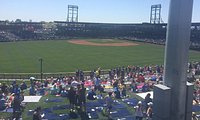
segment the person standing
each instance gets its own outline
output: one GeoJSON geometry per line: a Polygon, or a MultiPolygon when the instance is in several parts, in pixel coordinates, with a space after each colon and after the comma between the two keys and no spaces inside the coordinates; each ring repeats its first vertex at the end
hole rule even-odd
{"type": "Polygon", "coordinates": [[[20,95],[19,94],[15,94],[14,97],[13,104],[12,102],[13,106],[13,119],[19,120],[21,113],[21,106],[20,95]]]}
{"type": "Polygon", "coordinates": [[[97,76],[94,82],[95,86],[94,87],[95,91],[98,90],[100,90],[100,78],[98,77],[97,76]]]}
{"type": "Polygon", "coordinates": [[[86,109],[86,105],[85,107],[86,103],[86,87],[85,89],[84,84],[81,84],[81,88],[79,89],[79,93],[78,98],[79,104],[81,108],[81,111],[83,106],[85,111],[86,109]]]}
{"type": "Polygon", "coordinates": [[[74,107],[76,103],[76,90],[75,92],[74,87],[71,86],[69,91],[68,94],[68,98],[70,103],[70,107],[73,108],[74,108],[74,107]]]}
{"type": "Polygon", "coordinates": [[[152,120],[153,114],[153,110],[152,109],[153,103],[151,102],[148,103],[148,108],[146,113],[147,117],[147,120],[152,120]]]}
{"type": "Polygon", "coordinates": [[[143,118],[143,109],[142,102],[140,100],[137,105],[138,106],[133,107],[135,108],[135,120],[142,120],[143,118]]]}
{"type": "Polygon", "coordinates": [[[145,111],[147,111],[148,107],[148,103],[152,102],[151,95],[149,92],[145,97],[144,102],[145,107],[145,111]]]}
{"type": "Polygon", "coordinates": [[[110,118],[110,114],[112,107],[113,101],[112,96],[112,92],[109,92],[107,96],[105,98],[106,106],[106,110],[108,117],[109,120],[110,118]]]}

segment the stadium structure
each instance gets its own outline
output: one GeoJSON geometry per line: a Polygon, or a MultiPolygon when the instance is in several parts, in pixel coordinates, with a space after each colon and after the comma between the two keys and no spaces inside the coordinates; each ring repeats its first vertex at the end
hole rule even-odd
{"type": "MultiPolygon", "coordinates": [[[[161,44],[165,44],[166,35],[167,27],[167,23],[163,23],[161,16],[161,5],[160,4],[156,5],[152,5],[150,15],[150,22],[148,23],[135,24],[133,23],[128,24],[122,23],[103,23],[81,22],[78,21],[78,6],[74,5],[68,5],[67,21],[41,22],[25,22],[18,19],[14,22],[6,21],[0,21],[0,42],[4,42],[24,40],[45,40],[60,39],[79,38],[77,37],[86,38],[113,38],[131,40],[138,40],[152,43],[161,44]]],[[[200,49],[200,23],[192,23],[191,28],[191,47],[194,49],[200,49]]]]}
{"type": "MultiPolygon", "coordinates": [[[[126,24],[104,23],[98,23],[76,22],[55,21],[51,23],[43,22],[16,22],[0,21],[0,40],[3,41],[10,41],[14,39],[19,40],[40,39],[53,39],[57,37],[63,38],[72,37],[116,37],[135,38],[148,39],[152,39],[156,40],[165,39],[166,35],[167,24],[166,23],[156,24],[145,23],[139,24],[126,24]],[[52,34],[52,36],[46,35],[48,34],[52,34]]],[[[191,35],[191,41],[198,42],[200,42],[200,23],[192,23],[191,30],[192,34],[191,35]]]]}
{"type": "MultiPolygon", "coordinates": [[[[167,25],[166,23],[156,24],[145,23],[139,24],[126,24],[104,23],[97,23],[77,22],[55,21],[51,23],[43,22],[16,22],[0,21],[0,41],[5,42],[21,40],[37,40],[60,39],[65,39],[77,37],[96,38],[115,38],[133,40],[145,40],[149,42],[160,44],[164,44],[166,36],[167,25]]],[[[191,41],[194,46],[200,44],[200,23],[192,23],[191,28],[191,41]]]]}

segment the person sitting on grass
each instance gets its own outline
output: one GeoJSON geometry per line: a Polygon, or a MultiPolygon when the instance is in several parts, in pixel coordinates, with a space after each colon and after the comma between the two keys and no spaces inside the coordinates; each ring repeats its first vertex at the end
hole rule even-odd
{"type": "Polygon", "coordinates": [[[113,83],[113,88],[119,87],[118,86],[118,81],[116,79],[113,83]]]}
{"type": "Polygon", "coordinates": [[[58,90],[57,95],[61,95],[62,89],[63,91],[63,87],[60,83],[58,86],[58,88],[57,92],[58,90]]]}
{"type": "Polygon", "coordinates": [[[44,82],[44,86],[45,88],[48,87],[49,83],[50,82],[46,79],[44,82]]]}
{"type": "Polygon", "coordinates": [[[192,112],[192,119],[190,120],[199,120],[195,112],[192,112]]]}
{"type": "Polygon", "coordinates": [[[114,92],[116,100],[117,99],[121,99],[121,95],[119,90],[118,87],[116,87],[114,92]]]}
{"type": "Polygon", "coordinates": [[[0,99],[4,98],[5,94],[0,90],[0,99]]]}
{"type": "Polygon", "coordinates": [[[122,92],[122,97],[125,98],[127,96],[126,91],[126,85],[123,85],[122,92]]]}
{"type": "Polygon", "coordinates": [[[90,100],[95,100],[96,98],[95,99],[96,94],[93,89],[89,91],[87,95],[87,99],[90,100]]]}
{"type": "Polygon", "coordinates": [[[104,88],[105,90],[105,85],[101,86],[100,87],[100,93],[105,93],[104,88]]]}
{"type": "Polygon", "coordinates": [[[19,84],[16,84],[13,86],[12,93],[19,94],[20,94],[20,89],[18,85],[19,84]]]}
{"type": "Polygon", "coordinates": [[[142,88],[142,92],[148,92],[149,91],[149,87],[148,83],[144,83],[143,87],[142,88]]]}
{"type": "Polygon", "coordinates": [[[42,120],[41,113],[41,107],[37,107],[34,112],[33,115],[33,120],[42,120]]]}
{"type": "Polygon", "coordinates": [[[11,85],[14,86],[16,85],[16,80],[14,80],[11,85]]]}
{"type": "Polygon", "coordinates": [[[5,105],[6,101],[3,97],[1,100],[0,98],[0,111],[4,110],[5,108],[6,110],[6,103],[5,105]]]}
{"type": "Polygon", "coordinates": [[[29,90],[29,95],[36,95],[36,91],[34,86],[32,85],[29,90]]]}
{"type": "Polygon", "coordinates": [[[50,91],[51,95],[56,95],[57,93],[57,88],[55,84],[54,84],[50,91]]]}
{"type": "Polygon", "coordinates": [[[2,84],[1,88],[0,86],[2,93],[7,94],[8,92],[8,85],[7,87],[6,83],[2,83],[2,84]]]}
{"type": "Polygon", "coordinates": [[[68,97],[68,93],[65,87],[64,87],[62,91],[61,92],[61,97],[68,97]]]}
{"type": "Polygon", "coordinates": [[[45,90],[44,85],[41,85],[40,89],[39,87],[39,95],[45,95],[45,90]]]}
{"type": "Polygon", "coordinates": [[[20,84],[20,88],[23,92],[23,90],[27,89],[27,86],[25,82],[24,81],[20,84]]]}
{"type": "Polygon", "coordinates": [[[8,109],[9,108],[12,106],[12,101],[13,103],[15,93],[12,93],[9,97],[6,103],[8,109]]]}
{"type": "Polygon", "coordinates": [[[6,109],[6,99],[5,99],[3,94],[1,90],[0,93],[0,111],[6,109]]]}

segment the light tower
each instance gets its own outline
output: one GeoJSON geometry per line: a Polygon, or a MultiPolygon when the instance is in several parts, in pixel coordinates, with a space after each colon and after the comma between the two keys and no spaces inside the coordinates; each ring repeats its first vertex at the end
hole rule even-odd
{"type": "Polygon", "coordinates": [[[68,11],[67,18],[67,22],[78,22],[78,6],[76,5],[68,5],[68,11]]]}
{"type": "Polygon", "coordinates": [[[150,23],[156,24],[160,24],[161,22],[161,4],[156,4],[158,5],[152,5],[151,8],[150,19],[150,23]]]}

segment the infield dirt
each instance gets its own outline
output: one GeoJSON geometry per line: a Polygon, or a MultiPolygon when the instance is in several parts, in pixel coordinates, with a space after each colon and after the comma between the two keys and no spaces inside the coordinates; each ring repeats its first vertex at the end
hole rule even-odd
{"type": "Polygon", "coordinates": [[[113,43],[99,43],[91,42],[84,40],[69,40],[71,41],[67,41],[70,43],[84,45],[99,46],[134,46],[139,45],[139,44],[128,42],[113,43]]]}

